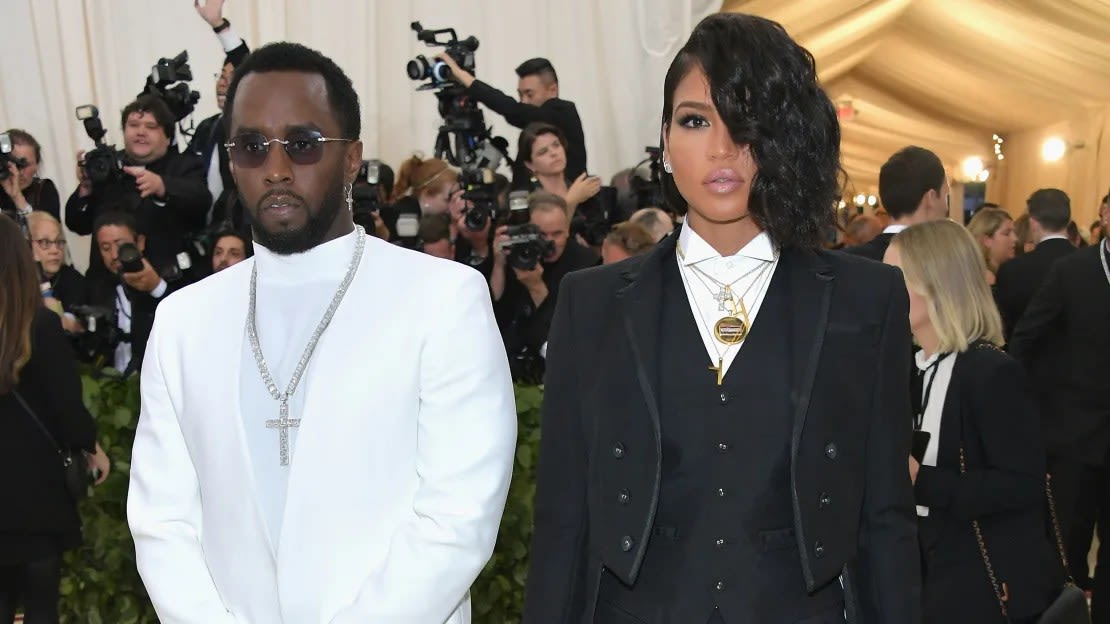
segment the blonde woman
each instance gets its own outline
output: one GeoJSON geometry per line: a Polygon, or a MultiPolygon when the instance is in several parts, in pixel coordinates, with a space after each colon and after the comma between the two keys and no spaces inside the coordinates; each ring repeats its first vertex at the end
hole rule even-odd
{"type": "Polygon", "coordinates": [[[914,431],[927,432],[928,442],[908,461],[917,504],[923,569],[923,622],[948,624],[1002,622],[1001,596],[1011,623],[1034,622],[1062,588],[1063,567],[1049,540],[1044,517],[1045,460],[1038,413],[1021,365],[998,348],[1002,343],[1002,324],[987,283],[985,261],[973,237],[962,226],[950,221],[935,221],[912,226],[895,236],[884,261],[902,269],[910,299],[909,318],[911,330],[921,349],[914,355],[921,388],[915,387],[914,431]],[[993,585],[975,531],[981,533],[997,583],[993,585]]]}
{"type": "Polygon", "coordinates": [[[989,284],[993,286],[995,282],[995,276],[1001,264],[1013,258],[1016,252],[1015,248],[1018,240],[1014,225],[1013,218],[1003,209],[986,207],[978,211],[968,224],[967,228],[978,244],[988,269],[987,278],[989,284]]]}

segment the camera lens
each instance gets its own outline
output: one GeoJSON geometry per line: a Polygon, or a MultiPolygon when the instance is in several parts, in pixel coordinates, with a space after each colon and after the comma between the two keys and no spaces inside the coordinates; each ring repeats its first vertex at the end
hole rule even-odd
{"type": "Polygon", "coordinates": [[[408,62],[406,66],[406,71],[411,80],[421,80],[427,77],[429,68],[426,58],[422,56],[418,56],[417,58],[408,62]]]}
{"type": "Polygon", "coordinates": [[[438,61],[431,67],[431,74],[435,82],[445,82],[451,79],[451,70],[443,61],[438,61]]]}

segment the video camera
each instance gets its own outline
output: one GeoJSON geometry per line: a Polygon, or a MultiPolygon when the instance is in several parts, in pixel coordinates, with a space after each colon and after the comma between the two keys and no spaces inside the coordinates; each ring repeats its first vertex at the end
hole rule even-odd
{"type": "Polygon", "coordinates": [[[84,362],[95,363],[97,359],[107,358],[125,338],[125,334],[117,325],[115,308],[108,306],[76,305],[71,308],[72,312],[85,328],[85,332],[70,336],[71,342],[79,359],[84,362]]]}
{"type": "Polygon", "coordinates": [[[8,133],[0,133],[0,181],[6,180],[11,174],[8,167],[9,162],[15,164],[17,168],[23,168],[29,164],[25,159],[17,158],[12,156],[13,145],[8,133]]]}
{"type": "Polygon", "coordinates": [[[665,203],[662,191],[662,185],[660,173],[662,169],[661,163],[662,159],[662,150],[656,146],[647,146],[645,150],[649,157],[636,165],[633,171],[639,171],[643,165],[648,164],[649,175],[647,179],[639,175],[632,175],[630,179],[630,187],[636,199],[636,209],[651,207],[663,208],[665,203]]]}
{"type": "Polygon", "coordinates": [[[194,79],[188,62],[188,51],[183,51],[172,59],[160,58],[152,68],[143,90],[138,96],[149,94],[157,96],[165,103],[173,115],[177,123],[192,114],[201,95],[196,91],[192,91],[187,83],[194,79]]]}
{"type": "Polygon", "coordinates": [[[85,105],[76,107],[76,116],[83,124],[87,135],[95,142],[95,149],[85,152],[84,158],[80,163],[95,189],[114,182],[129,179],[122,169],[126,164],[123,153],[117,150],[115,146],[106,144],[103,139],[106,133],[99,117],[98,109],[92,105],[85,105]]]}
{"type": "MultiPolygon", "coordinates": [[[[472,204],[467,212],[466,226],[474,231],[481,231],[491,219],[496,220],[496,190],[493,184],[493,174],[504,160],[512,162],[508,154],[508,143],[503,137],[493,137],[476,102],[466,94],[465,88],[455,81],[448,67],[441,61],[432,62],[421,54],[407,64],[406,70],[412,80],[429,80],[416,90],[436,90],[439,113],[444,122],[440,128],[435,143],[435,156],[461,168],[462,172],[460,183],[465,190],[463,198],[472,204]]],[[[471,74],[475,73],[475,52],[479,45],[478,39],[472,36],[460,41],[453,28],[433,30],[424,29],[420,22],[412,22],[411,27],[417,34],[417,39],[430,47],[445,47],[445,53],[471,74]],[[444,34],[448,36],[444,41],[437,36],[444,34]]]]}

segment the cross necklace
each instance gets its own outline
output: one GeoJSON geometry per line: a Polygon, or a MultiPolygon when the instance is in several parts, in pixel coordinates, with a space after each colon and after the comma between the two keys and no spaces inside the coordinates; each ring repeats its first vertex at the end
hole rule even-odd
{"type": "Polygon", "coordinates": [[[279,418],[266,421],[265,426],[269,429],[277,429],[279,433],[279,455],[280,465],[285,466],[289,465],[289,438],[288,431],[290,427],[299,427],[300,419],[289,418],[289,400],[293,395],[321,336],[330,323],[334,315],[354,277],[361,260],[365,246],[365,230],[356,224],[356,248],[347,271],[323,317],[310,338],[285,391],[280,391],[269,369],[261,350],[256,324],[257,263],[252,267],[249,295],[249,305],[247,321],[247,331],[250,344],[259,372],[271,397],[279,402],[279,418]]]}

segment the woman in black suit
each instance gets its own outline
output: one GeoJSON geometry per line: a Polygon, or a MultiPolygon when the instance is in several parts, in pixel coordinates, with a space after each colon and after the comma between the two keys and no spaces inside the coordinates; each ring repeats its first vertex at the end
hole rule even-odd
{"type": "Polygon", "coordinates": [[[548,344],[533,546],[525,600],[524,624],[641,624],[842,623],[909,624],[919,621],[920,570],[911,484],[905,469],[910,439],[910,345],[905,290],[898,272],[882,264],[820,249],[840,191],[839,128],[833,106],[818,84],[813,58],[777,24],[758,17],[730,13],[711,16],[699,24],[668,70],[664,85],[662,131],[667,206],[686,215],[685,224],[647,253],[622,262],[572,273],[563,280],[548,344]]]}
{"type": "Polygon", "coordinates": [[[920,373],[920,403],[914,427],[930,435],[922,457],[909,459],[919,515],[919,534],[923,556],[924,622],[943,624],[1002,622],[1001,596],[1011,623],[1034,622],[1061,590],[1064,570],[1045,523],[1045,459],[1038,412],[1022,365],[1002,351],[1002,324],[986,280],[986,266],[972,236],[961,226],[948,220],[913,226],[895,236],[884,260],[902,269],[910,299],[909,322],[920,351],[914,356],[920,373]],[[987,549],[986,561],[979,547],[979,535],[987,549]]]}
{"type": "Polygon", "coordinates": [[[101,471],[101,480],[108,475],[108,460],[95,442],[95,425],[82,400],[82,389],[72,352],[64,335],[58,316],[43,306],[37,272],[29,249],[18,226],[9,218],[0,216],[0,428],[0,500],[4,511],[0,515],[0,622],[12,622],[18,605],[23,604],[26,624],[56,623],[62,553],[81,544],[80,524],[76,504],[66,488],[62,464],[54,443],[88,452],[90,467],[101,471]],[[32,410],[54,439],[47,438],[22,403],[32,410]]]}

